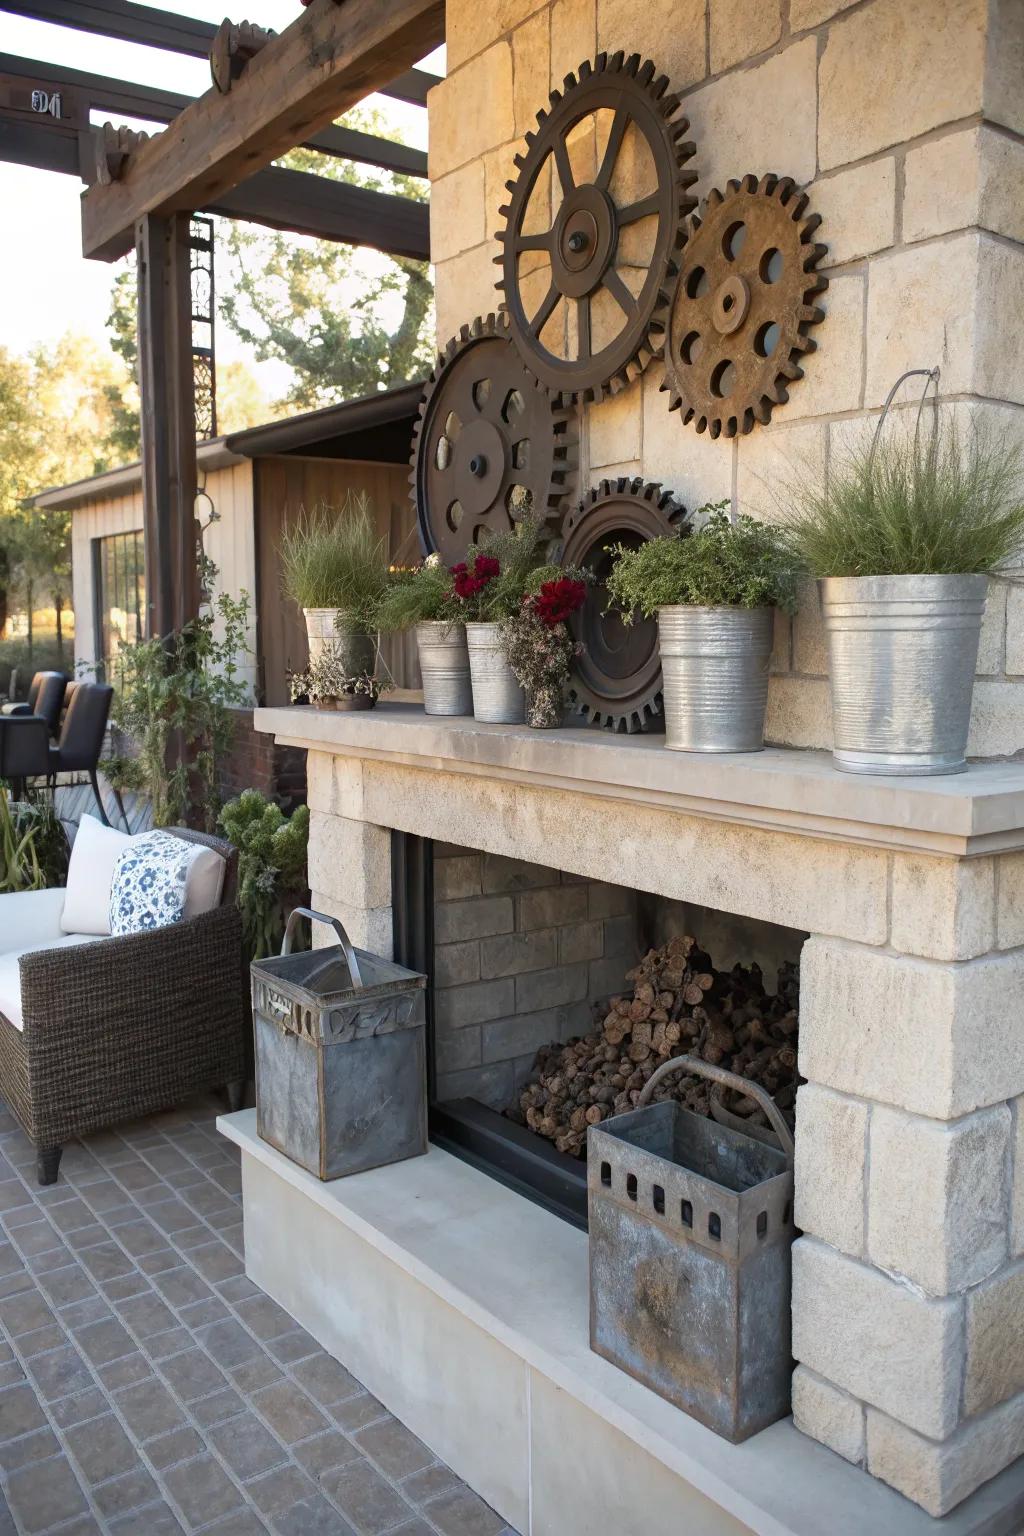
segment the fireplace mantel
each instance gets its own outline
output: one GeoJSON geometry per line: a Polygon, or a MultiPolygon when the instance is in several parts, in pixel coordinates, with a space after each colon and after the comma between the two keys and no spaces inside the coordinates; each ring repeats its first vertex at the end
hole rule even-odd
{"type": "Polygon", "coordinates": [[[578,728],[547,732],[458,718],[427,717],[417,704],[389,703],[368,712],[349,713],[301,707],[258,709],[256,728],[275,736],[280,744],[356,759],[377,760],[428,770],[585,794],[595,798],[629,802],[742,825],[868,846],[965,857],[1024,849],[1024,762],[974,763],[964,775],[935,778],[869,778],[837,772],[827,752],[769,747],[763,753],[704,756],[667,751],[660,736],[619,736],[578,728]]]}

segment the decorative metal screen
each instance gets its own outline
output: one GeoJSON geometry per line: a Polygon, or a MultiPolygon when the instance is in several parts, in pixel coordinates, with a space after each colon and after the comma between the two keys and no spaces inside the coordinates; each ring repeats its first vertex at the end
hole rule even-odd
{"type": "Polygon", "coordinates": [[[143,638],[146,603],[143,533],[140,529],[108,536],[93,541],[93,555],[97,674],[116,685],[120,674],[118,659],[122,649],[143,638]]]}
{"type": "Polygon", "coordinates": [[[194,215],[190,222],[192,343],[196,436],[199,441],[217,436],[215,347],[214,330],[215,310],[214,235],[212,218],[194,215]]]}

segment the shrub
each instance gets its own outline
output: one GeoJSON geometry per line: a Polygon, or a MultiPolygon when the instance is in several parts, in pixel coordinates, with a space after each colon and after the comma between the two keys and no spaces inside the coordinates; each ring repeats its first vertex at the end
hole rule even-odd
{"type": "Polygon", "coordinates": [[[376,534],[367,499],[349,495],[338,513],[324,507],[284,530],[280,545],[284,592],[303,609],[334,609],[346,613],[359,626],[372,632],[376,625],[377,611],[388,582],[388,543],[376,534]]]}
{"type": "Polygon", "coordinates": [[[697,517],[708,515],[705,523],[696,530],[647,541],[632,549],[622,545],[612,547],[613,563],[606,585],[613,606],[621,609],[628,624],[637,612],[649,619],[661,607],[676,605],[752,607],[773,606],[792,611],[796,605],[796,562],[779,528],[742,516],[731,522],[724,501],[701,509],[697,517]]]}
{"type": "Polygon", "coordinates": [[[865,444],[832,463],[826,480],[797,481],[787,492],[796,514],[788,520],[788,537],[797,555],[814,576],[848,576],[979,573],[994,571],[1015,557],[1024,541],[1024,500],[1021,493],[1022,451],[979,430],[963,438],[949,417],[938,423],[935,432],[900,430],[880,440],[875,450],[865,444]]]}
{"type": "Polygon", "coordinates": [[[420,622],[450,620],[453,624],[462,620],[457,608],[452,574],[435,554],[414,570],[392,572],[377,609],[376,626],[382,633],[395,633],[410,629],[420,622]]]}
{"type": "Polygon", "coordinates": [[[524,596],[536,591],[543,580],[560,573],[548,561],[549,532],[545,525],[529,514],[507,531],[493,535],[479,545],[471,545],[467,551],[466,561],[452,568],[456,592],[465,619],[469,621],[496,622],[509,618],[518,612],[524,596]]]}
{"type": "Polygon", "coordinates": [[[243,939],[248,959],[260,959],[280,951],[289,908],[304,901],[307,890],[308,807],[300,806],[288,818],[276,803],[268,801],[259,791],[251,788],[225,806],[219,819],[226,836],[238,851],[238,904],[242,917],[243,939]]]}

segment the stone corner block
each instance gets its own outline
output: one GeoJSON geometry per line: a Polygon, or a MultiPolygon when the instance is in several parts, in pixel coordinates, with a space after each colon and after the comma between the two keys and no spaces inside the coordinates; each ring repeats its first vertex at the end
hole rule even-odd
{"type": "Polygon", "coordinates": [[[383,908],[391,903],[391,835],[388,829],[366,822],[314,811],[311,815],[308,859],[310,887],[337,895],[348,905],[358,908],[383,908]]]}
{"type": "Polygon", "coordinates": [[[865,1460],[865,1409],[863,1404],[818,1376],[803,1365],[798,1365],[793,1375],[792,1388],[792,1408],[795,1427],[803,1433],[825,1445],[848,1461],[860,1466],[865,1460]]]}
{"type": "Polygon", "coordinates": [[[993,859],[962,859],[896,854],[892,878],[891,943],[895,949],[923,957],[942,960],[966,960],[986,953],[995,947],[995,880],[993,859]]]}
{"type": "Polygon", "coordinates": [[[1024,1305],[1024,1262],[1019,1261],[969,1292],[966,1298],[966,1336],[967,1360],[964,1384],[964,1407],[967,1415],[981,1413],[1024,1391],[1024,1328],[1020,1325],[1024,1305]]]}
{"type": "Polygon", "coordinates": [[[1013,1118],[1012,1147],[1012,1162],[1010,1210],[1010,1251],[1013,1256],[1024,1256],[1024,1098],[1018,1098],[1010,1105],[1013,1118]]]}
{"type": "Polygon", "coordinates": [[[864,1192],[869,1105],[860,1100],[852,1099],[814,1084],[806,1084],[799,1089],[797,1103],[795,1177],[795,1222],[805,1232],[853,1256],[864,1256],[864,1192]]]}
{"type": "Polygon", "coordinates": [[[1002,855],[998,860],[997,945],[1001,950],[1024,945],[1024,853],[1016,852],[1002,855]]]}
{"type": "Polygon", "coordinates": [[[1005,1262],[1007,1251],[1006,1159],[1011,1127],[1011,1112],[1003,1105],[977,1113],[951,1124],[924,1119],[877,1104],[871,1114],[868,1208],[868,1256],[879,1268],[898,1273],[935,1296],[949,1295],[981,1281],[1005,1262]]]}
{"type": "Polygon", "coordinates": [[[1024,982],[1024,952],[1014,951],[953,964],[910,958],[889,951],[817,936],[805,942],[801,963],[800,1073],[813,1082],[941,1120],[950,1120],[1024,1092],[1024,1057],[1018,1041],[1019,1000],[1024,982]]]}
{"type": "Polygon", "coordinates": [[[871,1407],[867,1412],[867,1471],[921,1506],[932,1517],[944,1516],[1016,1458],[1024,1448],[1024,1397],[1017,1398],[983,1419],[968,1421],[951,1437],[940,1442],[923,1436],[871,1407]]]}
{"type": "Polygon", "coordinates": [[[957,1426],[963,1354],[961,1300],[933,1300],[812,1238],[801,1237],[793,1248],[793,1353],[797,1360],[821,1377],[855,1397],[875,1406],[925,1435],[943,1439],[957,1426]]]}

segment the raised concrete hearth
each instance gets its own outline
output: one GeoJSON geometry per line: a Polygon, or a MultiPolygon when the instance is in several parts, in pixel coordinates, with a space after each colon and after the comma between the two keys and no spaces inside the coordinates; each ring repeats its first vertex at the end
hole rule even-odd
{"type": "MultiPolygon", "coordinates": [[[[257,723],[283,743],[308,748],[313,904],[342,918],[356,942],[385,952],[391,944],[390,829],[621,883],[625,866],[636,889],[807,932],[802,958],[800,1071],[808,1080],[797,1107],[796,1219],[804,1234],[794,1248],[794,1409],[797,1426],[837,1453],[815,1461],[873,1498],[880,1493],[855,1463],[937,1516],[961,1506],[949,1529],[1015,1529],[960,1523],[1006,1484],[996,1476],[1024,1451],[1024,1354],[1018,1322],[1024,1285],[1024,1058],[1019,1044],[1024,961],[1024,765],[992,763],[945,781],[860,780],[837,774],[825,755],[791,751],[698,760],[666,752],[656,738],[616,739],[585,731],[540,732],[426,718],[412,706],[383,706],[367,716],[300,710],[261,710],[257,723]]],[[[299,1281],[311,1264],[287,1213],[299,1185],[255,1143],[248,1151],[255,1231],[274,1188],[272,1230],[289,1231],[280,1253],[299,1281]]],[[[452,1248],[451,1285],[471,1286],[474,1267],[491,1260],[479,1230],[449,1239],[453,1213],[440,1186],[428,1185],[421,1198],[452,1248]]],[[[787,1526],[713,1495],[734,1523],[695,1529],[818,1530],[831,1493],[817,1504],[819,1525],[787,1526]]],[[[343,1286],[363,1281],[316,1258],[318,1306],[344,1308],[343,1286]]],[[[301,1184],[306,1203],[336,1215],[362,1198],[354,1181],[324,1190],[301,1184]]],[[[391,1171],[387,1201],[404,1202],[428,1169],[449,1165],[432,1157],[391,1171]]],[[[714,1448],[727,1483],[762,1445],[714,1448]]],[[[521,1281],[536,1312],[547,1306],[535,1268],[521,1281]]],[[[573,1528],[549,1524],[546,1504],[530,1513],[530,1534],[573,1528]]],[[[557,1244],[575,1246],[579,1285],[586,1283],[583,1240],[567,1232],[557,1244]]],[[[481,1491],[516,1525],[524,1513],[478,1482],[481,1491]]],[[[461,1375],[466,1423],[475,1421],[477,1388],[461,1375]]],[[[321,1217],[307,1214],[315,1256],[328,1241],[321,1217]]],[[[487,1183],[486,1198],[506,1210],[518,1198],[487,1183]]],[[[475,1473],[437,1445],[471,1483],[475,1473]]],[[[683,1440],[697,1429],[676,1415],[683,1440]]],[[[580,1475],[561,1469],[577,1496],[580,1475]]],[[[882,1523],[848,1529],[902,1530],[882,1523]]],[[[524,1204],[523,1223],[542,1219],[524,1204]]],[[[267,1273],[255,1277],[279,1295],[267,1273]]]]}
{"type": "Polygon", "coordinates": [[[731,1446],[589,1350],[586,1235],[439,1149],[406,1163],[323,1185],[256,1137],[254,1110],[220,1119],[220,1129],[242,1149],[247,1272],[525,1536],[777,1536],[1011,1536],[1024,1522],[1024,1465],[1009,1469],[938,1525],[916,1506],[782,1422],[739,1446],[731,1446]]]}

